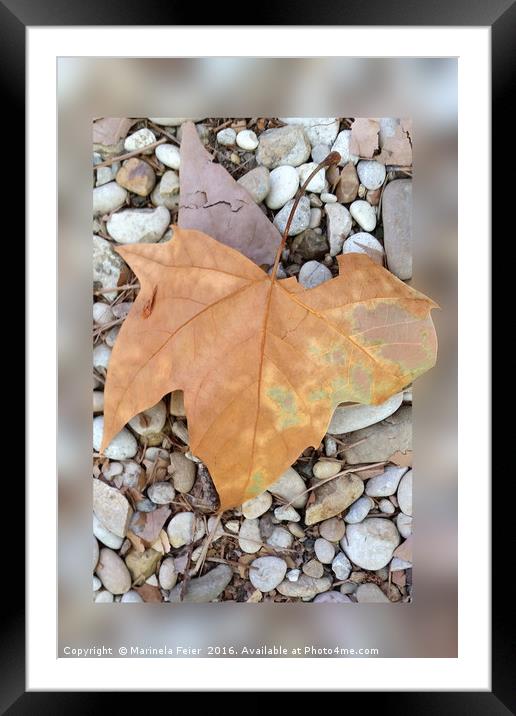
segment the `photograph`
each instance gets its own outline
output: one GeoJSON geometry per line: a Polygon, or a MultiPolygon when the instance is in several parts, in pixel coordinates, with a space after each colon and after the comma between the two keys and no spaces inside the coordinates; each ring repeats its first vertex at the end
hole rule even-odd
{"type": "Polygon", "coordinates": [[[412,278],[412,119],[405,117],[96,117],[92,129],[93,237],[93,602],[385,604],[405,605],[413,600],[412,383],[436,364],[438,339],[431,315],[438,303],[421,293],[412,278]]]}

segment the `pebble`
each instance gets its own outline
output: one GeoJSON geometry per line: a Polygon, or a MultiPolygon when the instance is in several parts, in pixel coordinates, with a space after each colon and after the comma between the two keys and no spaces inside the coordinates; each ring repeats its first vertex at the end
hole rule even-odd
{"type": "Polygon", "coordinates": [[[362,522],[370,511],[374,506],[373,500],[369,497],[364,495],[351,505],[347,513],[344,518],[344,521],[349,524],[354,524],[362,522]]]}
{"type": "Polygon", "coordinates": [[[105,325],[113,321],[114,317],[113,313],[110,306],[103,302],[100,301],[93,303],[93,310],[92,310],[94,322],[99,325],[105,325]]]}
{"type": "MultiPolygon", "coordinates": [[[[174,211],[179,205],[179,194],[177,193],[173,194],[161,193],[162,185],[161,180],[156,186],[151,194],[151,202],[156,207],[162,207],[170,211],[174,211]]],[[[160,240],[167,240],[168,229],[160,240]]]]}
{"type": "MultiPolygon", "coordinates": [[[[308,228],[310,221],[310,203],[308,198],[304,195],[300,200],[294,214],[288,233],[289,236],[296,236],[304,231],[308,228]]],[[[294,199],[290,199],[276,215],[273,223],[282,235],[284,231],[291,211],[294,203],[294,199]]]]}
{"type": "Polygon", "coordinates": [[[99,344],[92,350],[93,366],[96,370],[101,369],[107,370],[107,369],[111,355],[111,349],[107,345],[103,344],[99,344]]]}
{"type": "Polygon", "coordinates": [[[374,405],[358,404],[346,406],[338,406],[335,410],[328,428],[328,433],[335,435],[352,432],[375,424],[383,420],[393,414],[401,405],[403,398],[403,393],[398,393],[388,399],[384,402],[378,405],[374,405]]]}
{"type": "Polygon", "coordinates": [[[399,532],[401,536],[405,539],[411,536],[412,532],[412,517],[400,512],[396,519],[396,524],[399,532]]]}
{"type": "Polygon", "coordinates": [[[383,266],[384,262],[384,249],[380,242],[373,236],[366,232],[357,232],[348,238],[344,243],[342,251],[343,254],[350,253],[358,253],[367,255],[378,265],[383,266]]]}
{"type": "Polygon", "coordinates": [[[129,426],[140,436],[147,438],[161,432],[166,422],[167,414],[165,403],[161,400],[157,404],[138,414],[129,421],[129,426]]]}
{"type": "Polygon", "coordinates": [[[162,197],[172,197],[179,194],[180,189],[180,185],[179,176],[176,171],[172,170],[167,170],[163,175],[161,179],[160,188],[160,193],[162,197]]]}
{"type": "Polygon", "coordinates": [[[239,531],[238,540],[239,546],[242,551],[252,554],[258,552],[261,547],[261,536],[259,522],[257,518],[251,519],[246,518],[243,521],[239,531]]]}
{"type": "Polygon", "coordinates": [[[353,582],[349,581],[339,586],[341,587],[340,588],[341,593],[346,594],[351,594],[355,593],[358,585],[353,582]]]}
{"type": "Polygon", "coordinates": [[[397,492],[397,498],[399,507],[404,514],[408,516],[412,516],[412,470],[410,470],[404,474],[399,484],[397,492]]]}
{"type": "Polygon", "coordinates": [[[319,528],[319,532],[322,537],[331,542],[339,542],[345,534],[345,525],[342,519],[334,517],[320,522],[319,528]]]}
{"type": "Polygon", "coordinates": [[[314,288],[319,285],[332,278],[332,274],[329,268],[323,264],[316,261],[307,261],[300,269],[298,277],[299,283],[305,288],[309,289],[314,288]]]}
{"type": "Polygon", "coordinates": [[[319,164],[327,157],[331,150],[329,144],[320,143],[312,147],[311,155],[312,159],[315,164],[319,164]]]}
{"type": "Polygon", "coordinates": [[[131,590],[122,595],[121,602],[124,603],[141,603],[145,600],[135,591],[131,590]]]}
{"type": "MultiPolygon", "coordinates": [[[[325,236],[309,228],[299,234],[292,240],[291,247],[291,254],[299,254],[305,260],[310,260],[324,257],[328,250],[328,244],[325,236]]],[[[315,211],[322,211],[319,209],[310,209],[310,212],[315,211]]]]}
{"type": "Polygon", "coordinates": [[[101,588],[102,584],[99,578],[95,576],[93,576],[92,581],[92,588],[94,592],[99,590],[101,588]]]}
{"type": "Polygon", "coordinates": [[[172,433],[188,446],[189,443],[189,435],[188,430],[184,423],[180,421],[174,421],[172,428],[172,433]]]}
{"type": "Polygon", "coordinates": [[[116,534],[107,529],[98,518],[94,512],[93,514],[93,533],[98,540],[104,545],[112,549],[116,550],[120,548],[125,538],[116,534]]]}
{"type": "Polygon", "coordinates": [[[143,197],[148,196],[156,184],[156,177],[154,171],[148,163],[140,159],[134,157],[124,162],[116,176],[116,182],[129,191],[143,197]]]}
{"type": "Polygon", "coordinates": [[[278,118],[287,125],[298,125],[303,127],[307,137],[312,147],[319,145],[319,144],[330,145],[334,142],[337,136],[339,128],[339,118],[313,117],[308,118],[294,117],[278,118]]]}
{"type": "Polygon", "coordinates": [[[272,495],[266,491],[256,497],[246,501],[242,505],[242,513],[245,518],[253,519],[258,517],[265,513],[272,506],[272,495]]]}
{"type": "Polygon", "coordinates": [[[386,177],[386,172],[385,165],[373,160],[360,160],[357,166],[357,172],[361,183],[369,190],[375,190],[380,188],[384,182],[386,177]]]}
{"type": "Polygon", "coordinates": [[[267,207],[274,210],[282,208],[297,192],[299,185],[299,174],[293,166],[284,165],[286,166],[280,166],[270,172],[269,178],[270,188],[265,200],[267,207]]]}
{"type": "Polygon", "coordinates": [[[345,536],[341,541],[341,547],[351,561],[359,567],[368,570],[377,570],[387,565],[391,559],[394,551],[400,541],[399,534],[395,526],[390,520],[376,517],[366,518],[362,523],[348,525],[345,536]]]}
{"type": "MultiPolygon", "coordinates": [[[[117,286],[128,270],[122,258],[114,251],[110,242],[98,236],[93,235],[93,287],[96,291],[117,286]]],[[[113,300],[118,296],[118,292],[115,291],[104,294],[105,300],[113,300]]]]}
{"type": "Polygon", "coordinates": [[[100,551],[99,561],[96,569],[96,573],[105,588],[113,594],[122,594],[130,590],[131,586],[131,576],[123,560],[112,550],[104,546],[100,551]]]}
{"type": "Polygon", "coordinates": [[[128,243],[157,242],[164,234],[170,222],[170,212],[165,206],[159,206],[154,209],[129,209],[113,214],[108,221],[106,227],[109,234],[113,239],[119,243],[128,243]]]}
{"type": "Polygon", "coordinates": [[[379,500],[378,505],[380,511],[385,514],[392,514],[395,512],[395,508],[392,502],[386,498],[383,498],[379,500]]]}
{"type": "Polygon", "coordinates": [[[170,521],[167,527],[167,534],[171,544],[175,548],[190,544],[202,538],[205,533],[204,525],[201,519],[197,518],[195,514],[191,512],[183,512],[175,515],[170,521]]]}
{"type": "Polygon", "coordinates": [[[324,439],[325,453],[327,457],[334,457],[337,455],[338,449],[337,443],[335,439],[330,435],[326,435],[324,439]]]}
{"type": "Polygon", "coordinates": [[[163,482],[158,482],[154,483],[148,488],[147,493],[148,497],[156,504],[163,505],[171,503],[175,497],[175,491],[171,483],[166,481],[163,482]]]}
{"type": "Polygon", "coordinates": [[[111,182],[93,189],[93,212],[94,216],[100,216],[111,213],[119,208],[125,203],[127,196],[127,191],[115,182],[111,182]]]}
{"type": "Polygon", "coordinates": [[[277,586],[277,591],[283,595],[289,597],[312,598],[318,594],[329,590],[331,586],[331,579],[327,577],[317,578],[310,577],[305,574],[301,574],[296,582],[285,580],[277,586]]]}
{"type": "Polygon", "coordinates": [[[337,199],[336,195],[328,192],[322,192],[320,196],[323,203],[328,204],[332,204],[337,203],[337,199]]]}
{"type": "Polygon", "coordinates": [[[95,603],[112,603],[114,600],[114,595],[110,592],[107,590],[101,590],[96,594],[95,599],[95,603]]]}
{"type": "Polygon", "coordinates": [[[93,571],[94,571],[98,562],[99,556],[99,546],[97,541],[95,537],[93,535],[93,546],[92,563],[92,567],[93,571]]]}
{"type": "Polygon", "coordinates": [[[291,582],[296,582],[299,578],[301,574],[301,570],[297,568],[288,571],[286,575],[286,579],[291,582]]]}
{"type": "Polygon", "coordinates": [[[120,331],[121,326],[115,326],[105,333],[105,342],[109,347],[113,348],[117,338],[120,331]]]}
{"type": "Polygon", "coordinates": [[[314,207],[310,209],[310,217],[309,228],[312,229],[319,227],[322,219],[322,211],[319,207],[314,207]]]}
{"type": "Polygon", "coordinates": [[[387,259],[387,263],[389,270],[402,280],[409,280],[412,275],[412,182],[408,179],[398,179],[388,183],[383,193],[382,206],[382,213],[384,233],[384,243],[387,259]]]}
{"type": "Polygon", "coordinates": [[[262,202],[270,191],[270,177],[269,170],[263,166],[258,166],[245,174],[236,182],[243,186],[250,194],[254,202],[258,204],[262,202]]]}
{"type": "Polygon", "coordinates": [[[287,506],[280,506],[274,509],[274,514],[275,518],[280,521],[298,522],[301,518],[299,514],[291,504],[287,506]]]}
{"type": "Polygon", "coordinates": [[[156,504],[152,502],[149,498],[145,498],[136,501],[136,509],[140,512],[152,512],[156,510],[156,504]]]}
{"type": "Polygon", "coordinates": [[[213,543],[225,535],[224,528],[220,521],[219,521],[215,515],[212,515],[208,520],[208,532],[211,536],[211,540],[213,543]]]}
{"type": "Polygon", "coordinates": [[[302,569],[304,574],[310,577],[316,578],[320,578],[324,575],[324,570],[323,566],[319,560],[315,559],[311,559],[303,565],[302,569]]]}
{"type": "Polygon", "coordinates": [[[399,571],[403,571],[407,569],[412,567],[412,562],[398,558],[399,557],[393,557],[389,567],[391,572],[399,571]]]}
{"type": "Polygon", "coordinates": [[[373,462],[380,462],[388,459],[397,451],[404,453],[412,448],[412,421],[410,405],[403,405],[395,413],[379,423],[353,432],[351,439],[353,443],[365,440],[344,450],[345,459],[350,464],[373,462]]]}
{"type": "Polygon", "coordinates": [[[376,189],[378,190],[368,190],[365,197],[368,202],[369,203],[373,206],[378,206],[381,198],[382,190],[380,189],[376,189]]]}
{"type": "MultiPolygon", "coordinates": [[[[154,143],[157,141],[156,137],[152,131],[146,128],[143,128],[127,136],[124,142],[124,148],[126,152],[129,152],[143,149],[149,145],[154,143]]],[[[147,150],[143,153],[150,154],[154,151],[152,150],[147,150]]]]}
{"type": "Polygon", "coordinates": [[[332,561],[332,570],[338,580],[344,580],[348,578],[352,570],[352,565],[348,558],[343,552],[339,552],[332,561]]]}
{"type": "Polygon", "coordinates": [[[360,199],[353,202],[350,206],[350,214],[361,227],[364,231],[369,232],[373,230],[376,226],[376,210],[366,201],[360,199]]]}
{"type": "Polygon", "coordinates": [[[184,394],[182,390],[177,390],[170,393],[170,398],[169,411],[171,415],[179,417],[185,417],[186,415],[184,403],[184,394]]]}
{"type": "Polygon", "coordinates": [[[259,143],[256,154],[257,163],[265,166],[271,170],[282,165],[298,166],[306,162],[310,155],[311,147],[303,128],[295,125],[288,125],[284,127],[271,129],[262,132],[259,138],[259,143]]]}
{"type": "Polygon", "coordinates": [[[115,162],[109,166],[103,166],[96,170],[96,179],[95,186],[98,187],[106,184],[110,182],[115,178],[116,174],[120,168],[120,162],[115,162]]]}
{"type": "Polygon", "coordinates": [[[225,146],[234,146],[236,139],[236,133],[235,129],[230,127],[219,130],[216,136],[218,144],[225,146]]]}
{"type": "Polygon", "coordinates": [[[386,497],[395,494],[402,476],[406,473],[408,468],[395,466],[388,466],[382,474],[373,477],[368,480],[366,485],[365,494],[374,497],[386,497]]]}
{"type": "Polygon", "coordinates": [[[190,579],[182,597],[182,583],[175,586],[171,591],[168,598],[169,603],[177,603],[181,602],[192,603],[206,603],[214,601],[224,590],[231,581],[233,574],[232,570],[228,565],[222,564],[217,566],[205,575],[201,577],[190,579]]]}
{"type": "MultiPolygon", "coordinates": [[[[327,185],[324,168],[322,168],[310,181],[308,185],[305,187],[305,191],[308,191],[321,194],[321,192],[325,191],[327,185]]],[[[310,174],[317,168],[318,164],[314,162],[310,162],[300,165],[297,170],[299,177],[299,184],[302,186],[310,174]]]]}
{"type": "Polygon", "coordinates": [[[181,452],[173,452],[170,456],[170,466],[168,469],[172,477],[173,484],[176,491],[185,494],[189,493],[194,484],[196,476],[196,470],[195,463],[190,460],[181,452]]]}
{"type": "Polygon", "coordinates": [[[306,489],[304,481],[295,470],[294,468],[290,467],[282,474],[278,480],[269,487],[269,491],[274,495],[292,504],[292,506],[298,509],[304,507],[308,498],[308,494],[304,494],[306,489]]]}
{"type": "Polygon", "coordinates": [[[314,546],[314,550],[318,560],[323,564],[327,564],[331,563],[335,555],[335,548],[333,544],[329,541],[322,537],[315,540],[314,546]]]}
{"type": "Polygon", "coordinates": [[[351,203],[356,199],[359,187],[359,180],[355,166],[352,162],[348,162],[341,172],[340,179],[336,189],[336,195],[339,202],[344,203],[351,203]]]}
{"type": "Polygon", "coordinates": [[[332,151],[337,151],[341,155],[341,159],[338,166],[345,166],[349,161],[356,165],[359,160],[358,156],[351,153],[350,150],[351,129],[346,129],[339,132],[339,133],[332,147],[331,146],[332,151]]]}
{"type": "Polygon", "coordinates": [[[225,523],[224,528],[229,532],[233,534],[237,534],[239,533],[240,525],[238,521],[236,520],[230,520],[225,523]]]}
{"type": "Polygon", "coordinates": [[[312,525],[335,516],[344,510],[351,504],[360,497],[364,489],[364,483],[359,477],[353,474],[349,474],[341,476],[321,485],[315,492],[315,500],[307,506],[305,513],[305,525],[312,525]]]}
{"type": "Polygon", "coordinates": [[[174,587],[177,581],[178,575],[175,566],[174,558],[168,557],[162,561],[159,571],[159,583],[162,588],[168,591],[174,587]]]}
{"type": "Polygon", "coordinates": [[[296,537],[302,541],[304,541],[305,537],[304,531],[302,527],[298,523],[294,522],[289,522],[288,527],[289,531],[296,537]]]}
{"type": "Polygon", "coordinates": [[[358,586],[355,594],[358,602],[361,603],[389,603],[391,602],[377,584],[370,582],[366,582],[358,586]]]}
{"type": "Polygon", "coordinates": [[[277,587],[282,582],[285,577],[287,569],[287,564],[283,559],[273,556],[265,556],[257,559],[252,562],[249,568],[249,578],[253,586],[263,592],[268,592],[277,587]]]}
{"type": "Polygon", "coordinates": [[[352,600],[344,594],[340,592],[336,591],[330,591],[318,595],[313,599],[313,603],[351,603],[352,600]]]}
{"type": "Polygon", "coordinates": [[[204,117],[188,118],[178,118],[158,117],[153,118],[149,118],[153,123],[162,126],[170,126],[175,127],[180,125],[188,121],[197,122],[201,121],[204,117]]]}
{"type": "Polygon", "coordinates": [[[246,151],[254,151],[258,146],[258,139],[254,131],[250,130],[242,130],[237,134],[236,141],[237,145],[242,149],[246,151]]]}
{"type": "Polygon", "coordinates": [[[352,219],[349,212],[342,204],[334,203],[325,205],[325,212],[327,219],[327,227],[330,250],[330,255],[335,256],[342,251],[343,244],[349,233],[352,227],[352,219]]]}
{"type": "Polygon", "coordinates": [[[320,208],[324,205],[319,195],[315,194],[309,194],[310,206],[314,208],[320,208]]]}
{"type": "Polygon", "coordinates": [[[156,146],[155,152],[157,159],[166,166],[174,170],[179,170],[180,166],[180,152],[178,147],[172,144],[167,143],[156,146]]]}
{"type": "MultiPolygon", "coordinates": [[[[123,460],[131,458],[136,454],[138,447],[136,440],[132,434],[124,427],[111,441],[103,453],[105,457],[114,460],[123,460]]],[[[104,426],[104,420],[103,416],[96,416],[93,421],[93,447],[98,453],[101,445],[104,426]]]]}
{"type": "Polygon", "coordinates": [[[291,547],[293,539],[293,535],[287,530],[282,527],[275,527],[267,541],[267,544],[277,549],[288,549],[291,547]]]}
{"type": "Polygon", "coordinates": [[[98,479],[93,479],[93,511],[104,527],[111,532],[120,537],[125,537],[133,511],[127,499],[118,489],[111,487],[98,479]]]}
{"type": "Polygon", "coordinates": [[[315,463],[312,469],[313,475],[316,478],[321,479],[325,479],[336,476],[341,470],[343,468],[339,462],[334,462],[322,460],[315,463]]]}

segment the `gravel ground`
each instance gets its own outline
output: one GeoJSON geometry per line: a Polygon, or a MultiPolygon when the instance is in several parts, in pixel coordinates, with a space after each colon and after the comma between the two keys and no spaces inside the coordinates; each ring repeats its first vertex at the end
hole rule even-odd
{"type": "MultiPolygon", "coordinates": [[[[412,554],[411,388],[378,406],[338,406],[323,442],[316,449],[308,448],[268,491],[217,519],[218,497],[207,468],[189,451],[188,426],[180,390],[133,419],[113,441],[103,457],[98,454],[103,427],[103,389],[111,350],[138,289],[134,275],[111,246],[136,241],[169,241],[179,208],[181,118],[132,119],[126,136],[107,144],[94,143],[93,152],[93,452],[93,589],[95,602],[206,602],[213,601],[264,602],[407,602],[411,600],[412,554]]],[[[298,209],[280,265],[279,276],[296,276],[305,287],[313,287],[337,274],[337,254],[362,251],[403,280],[411,280],[411,167],[387,167],[377,161],[361,160],[349,152],[350,118],[195,119],[198,133],[210,153],[242,184],[280,230],[285,224],[297,187],[331,148],[341,152],[341,165],[316,175],[298,209]]],[[[380,143],[398,123],[396,119],[380,119],[380,143]]]]}

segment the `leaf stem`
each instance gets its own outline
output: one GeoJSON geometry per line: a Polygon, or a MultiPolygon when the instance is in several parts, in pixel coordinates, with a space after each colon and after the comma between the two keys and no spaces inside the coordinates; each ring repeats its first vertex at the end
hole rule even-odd
{"type": "Polygon", "coordinates": [[[283,232],[281,241],[277,251],[271,274],[271,280],[275,281],[282,252],[285,247],[290,227],[294,217],[295,212],[302,197],[308,185],[314,176],[322,169],[339,163],[341,156],[338,152],[334,151],[329,153],[326,158],[318,164],[316,168],[312,171],[298,190],[295,196],[293,205],[289,214],[285,228],[283,232]]]}

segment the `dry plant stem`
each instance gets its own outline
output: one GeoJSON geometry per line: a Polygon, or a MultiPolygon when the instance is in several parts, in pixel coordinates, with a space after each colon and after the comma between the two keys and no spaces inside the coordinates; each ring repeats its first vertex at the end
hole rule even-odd
{"type": "Polygon", "coordinates": [[[289,502],[283,505],[285,507],[291,506],[293,502],[299,498],[299,497],[312,491],[331,481],[336,479],[336,478],[349,473],[354,473],[382,466],[386,464],[385,462],[380,462],[360,467],[354,468],[349,468],[340,472],[333,476],[322,480],[318,480],[318,482],[297,495],[289,502]]]}
{"type": "Polygon", "coordinates": [[[113,163],[134,157],[146,152],[150,149],[153,149],[159,145],[167,142],[167,138],[165,137],[153,143],[145,146],[137,150],[132,151],[122,155],[108,159],[94,166],[93,168],[96,169],[113,164],[113,163]]]}
{"type": "Polygon", "coordinates": [[[212,528],[209,533],[208,533],[204,542],[202,550],[195,567],[193,573],[196,574],[201,570],[204,564],[209,547],[212,542],[213,538],[218,527],[220,523],[221,517],[221,513],[216,515],[216,518],[212,528]]]}
{"type": "Polygon", "coordinates": [[[175,144],[180,145],[180,143],[175,136],[171,134],[161,127],[160,127],[154,123],[149,120],[148,123],[152,128],[162,134],[170,140],[174,142],[175,144]]]}
{"type": "Polygon", "coordinates": [[[283,233],[281,241],[276,254],[275,260],[271,274],[271,281],[274,282],[276,280],[277,272],[282,252],[285,247],[288,235],[293,218],[298,205],[308,185],[315,175],[322,169],[339,163],[341,156],[338,152],[331,152],[310,174],[298,190],[283,233]]]}

